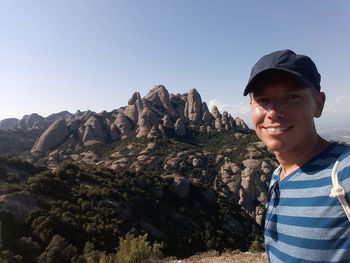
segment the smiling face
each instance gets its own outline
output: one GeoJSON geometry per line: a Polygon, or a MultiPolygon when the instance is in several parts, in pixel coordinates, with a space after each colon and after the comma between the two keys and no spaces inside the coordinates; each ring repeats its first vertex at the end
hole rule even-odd
{"type": "Polygon", "coordinates": [[[325,99],[324,93],[304,87],[299,83],[289,77],[277,77],[270,80],[264,81],[259,84],[259,88],[254,91],[250,94],[251,98],[252,120],[257,135],[266,145],[271,151],[282,153],[294,152],[313,147],[309,142],[314,142],[317,136],[314,123],[314,117],[318,117],[321,115],[325,99]]]}

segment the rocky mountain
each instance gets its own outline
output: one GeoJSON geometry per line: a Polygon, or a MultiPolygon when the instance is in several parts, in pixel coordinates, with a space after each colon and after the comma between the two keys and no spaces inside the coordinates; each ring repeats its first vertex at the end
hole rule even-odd
{"type": "Polygon", "coordinates": [[[153,87],[147,95],[142,98],[138,92],[134,93],[126,106],[109,113],[80,112],[57,120],[46,129],[36,141],[31,151],[34,156],[40,156],[41,163],[54,170],[64,161],[73,162],[85,165],[91,165],[114,171],[125,169],[134,172],[142,172],[152,170],[158,171],[166,178],[171,178],[174,182],[174,188],[181,198],[186,198],[190,195],[189,186],[192,183],[208,186],[214,191],[242,207],[260,224],[262,220],[263,208],[266,198],[266,189],[272,170],[276,165],[270,154],[262,143],[258,142],[255,136],[242,119],[233,117],[227,112],[220,113],[217,107],[209,111],[206,103],[202,101],[199,93],[194,88],[185,94],[169,94],[166,88],[162,85],[153,87]]]}
{"type": "Polygon", "coordinates": [[[55,121],[59,119],[64,118],[72,114],[67,111],[61,111],[63,112],[52,114],[45,118],[41,116],[36,113],[33,113],[29,115],[25,115],[22,119],[12,118],[5,119],[0,121],[0,130],[11,130],[18,129],[23,130],[44,129],[45,129],[55,121]]]}
{"type": "Polygon", "coordinates": [[[194,88],[185,94],[169,94],[167,90],[163,85],[153,87],[147,95],[141,98],[139,93],[135,92],[128,102],[128,105],[110,113],[104,112],[97,114],[93,112],[78,113],[74,115],[68,114],[52,123],[38,139],[31,150],[33,154],[45,152],[59,148],[69,147],[74,148],[84,146],[114,142],[125,138],[134,135],[138,138],[144,137],[151,138],[161,136],[166,136],[170,132],[174,132],[180,136],[184,136],[190,131],[196,130],[205,133],[215,130],[219,131],[226,130],[249,130],[245,122],[238,117],[234,118],[227,112],[220,113],[215,106],[210,114],[206,103],[202,102],[200,94],[194,88]]]}
{"type": "Polygon", "coordinates": [[[17,155],[48,169],[35,174],[25,174],[4,162],[0,187],[0,220],[6,228],[4,239],[10,242],[7,248],[21,255],[28,253],[32,259],[47,256],[59,239],[62,245],[57,251],[70,251],[69,258],[80,257],[81,262],[99,262],[102,251],[113,252],[117,246],[119,238],[130,232],[140,234],[147,233],[151,238],[165,244],[165,255],[187,256],[209,249],[223,250],[227,248],[246,250],[260,240],[264,208],[267,196],[267,186],[276,163],[274,157],[240,118],[231,116],[228,112],[220,112],[216,106],[210,111],[198,92],[194,89],[184,94],[169,94],[165,86],[155,86],[143,99],[137,91],[130,98],[127,105],[111,112],[79,112],[51,118],[51,123],[45,130],[13,130],[6,133],[21,132],[25,134],[40,131],[30,152],[17,155]],[[26,230],[15,232],[11,226],[18,224],[26,230]],[[93,251],[96,261],[85,261],[93,251]],[[28,251],[17,247],[27,247],[28,251]]]}

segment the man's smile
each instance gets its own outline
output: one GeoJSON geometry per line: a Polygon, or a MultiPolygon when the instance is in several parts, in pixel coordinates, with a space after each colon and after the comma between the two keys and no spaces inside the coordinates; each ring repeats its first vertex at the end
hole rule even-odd
{"type": "Polygon", "coordinates": [[[279,135],[284,133],[288,131],[293,127],[291,126],[266,126],[262,128],[265,129],[269,135],[279,135]]]}

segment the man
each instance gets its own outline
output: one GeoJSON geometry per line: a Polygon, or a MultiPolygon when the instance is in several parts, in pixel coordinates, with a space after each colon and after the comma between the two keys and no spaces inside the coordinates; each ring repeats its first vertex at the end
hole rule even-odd
{"type": "Polygon", "coordinates": [[[350,189],[350,147],[342,144],[329,142],[320,137],[315,128],[314,119],[321,116],[325,100],[325,95],[321,90],[320,81],[321,77],[313,61],[307,56],[296,54],[290,50],[280,50],[264,56],[255,65],[252,69],[250,78],[244,92],[245,96],[249,94],[252,114],[252,121],[258,136],[275,155],[280,165],[274,172],[271,179],[265,218],[265,248],[270,262],[350,262],[350,209],[348,205],[350,189]]]}

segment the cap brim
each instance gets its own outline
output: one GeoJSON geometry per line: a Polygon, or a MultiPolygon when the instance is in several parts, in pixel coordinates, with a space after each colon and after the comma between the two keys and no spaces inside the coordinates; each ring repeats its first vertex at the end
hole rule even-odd
{"type": "Polygon", "coordinates": [[[270,73],[274,71],[279,72],[284,72],[288,73],[306,86],[310,88],[314,88],[317,89],[309,80],[304,77],[299,73],[294,71],[282,68],[274,67],[270,68],[268,68],[261,71],[254,76],[250,79],[249,80],[244,91],[243,95],[246,96],[256,88],[259,81],[262,77],[264,75],[268,73],[270,73]]]}

